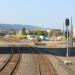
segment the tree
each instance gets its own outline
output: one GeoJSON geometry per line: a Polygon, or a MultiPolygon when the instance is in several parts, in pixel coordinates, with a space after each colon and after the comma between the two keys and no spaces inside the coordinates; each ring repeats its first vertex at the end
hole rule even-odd
{"type": "Polygon", "coordinates": [[[39,35],[47,36],[49,34],[45,31],[40,30],[36,30],[34,31],[29,31],[28,34],[31,35],[36,36],[34,35],[38,35],[41,36],[39,35]]]}
{"type": "Polygon", "coordinates": [[[7,34],[5,33],[0,33],[0,36],[5,36],[7,34]]]}
{"type": "Polygon", "coordinates": [[[50,32],[50,36],[57,36],[55,37],[62,35],[63,35],[63,31],[62,33],[61,30],[57,29],[52,29],[50,32]]]}
{"type": "Polygon", "coordinates": [[[49,34],[45,31],[38,30],[37,33],[37,35],[41,35],[46,36],[49,34]]]}
{"type": "Polygon", "coordinates": [[[44,31],[43,35],[45,36],[49,36],[48,35],[47,31],[44,31]]]}
{"type": "Polygon", "coordinates": [[[26,29],[24,28],[22,28],[22,34],[26,35],[26,29]]]}

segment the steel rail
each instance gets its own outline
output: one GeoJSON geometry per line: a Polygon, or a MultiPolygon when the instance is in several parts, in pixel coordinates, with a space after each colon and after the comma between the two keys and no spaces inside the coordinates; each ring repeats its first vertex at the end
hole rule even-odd
{"type": "Polygon", "coordinates": [[[35,54],[36,57],[39,65],[39,71],[40,71],[40,75],[46,74],[45,75],[58,75],[55,69],[54,69],[52,64],[50,64],[50,62],[46,56],[43,56],[39,51],[33,48],[30,48],[32,50],[33,53],[38,53],[38,54],[35,54]],[[43,67],[43,68],[42,67],[43,67]],[[43,69],[43,70],[42,70],[43,69]]]}
{"type": "Polygon", "coordinates": [[[13,49],[11,47],[12,52],[10,56],[5,63],[2,64],[0,68],[0,73],[8,63],[9,62],[13,55],[13,49]]]}
{"type": "Polygon", "coordinates": [[[34,52],[31,48],[27,48],[29,49],[32,54],[33,52],[32,57],[33,55],[33,60],[35,64],[36,70],[35,68],[36,72],[36,75],[41,75],[40,65],[39,64],[36,54],[34,54],[34,52]]]}
{"type": "Polygon", "coordinates": [[[10,74],[11,75],[12,75],[18,64],[20,62],[21,56],[19,48],[17,46],[18,52],[19,57],[16,63],[14,68],[10,74]]]}
{"type": "Polygon", "coordinates": [[[54,67],[53,66],[53,65],[47,57],[48,56],[43,56],[44,58],[47,62],[49,66],[52,66],[50,68],[53,73],[53,75],[58,75],[58,74],[54,67]]]}
{"type": "MultiPolygon", "coordinates": [[[[0,75],[13,75],[14,71],[16,68],[19,62],[20,58],[20,51],[17,47],[18,53],[16,54],[14,54],[14,51],[13,51],[12,51],[12,55],[10,59],[8,59],[10,60],[6,62],[6,63],[0,71],[0,75]]],[[[12,48],[12,50],[13,50],[15,49],[12,48]]]]}

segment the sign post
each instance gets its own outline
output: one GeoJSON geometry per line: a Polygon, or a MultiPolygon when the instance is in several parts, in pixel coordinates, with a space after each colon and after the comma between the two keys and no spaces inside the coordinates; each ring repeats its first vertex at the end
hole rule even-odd
{"type": "Polygon", "coordinates": [[[68,41],[69,37],[69,27],[68,29],[69,25],[69,21],[68,17],[65,21],[66,28],[66,32],[65,37],[66,35],[66,40],[67,52],[66,51],[67,60],[64,61],[64,64],[68,64],[66,65],[72,64],[72,63],[69,58],[69,43],[68,45],[69,39],[68,41]]]}

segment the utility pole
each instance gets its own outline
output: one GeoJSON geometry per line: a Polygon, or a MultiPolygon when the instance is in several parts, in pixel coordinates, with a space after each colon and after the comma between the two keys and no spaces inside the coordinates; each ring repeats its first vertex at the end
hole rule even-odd
{"type": "Polygon", "coordinates": [[[64,26],[64,22],[63,25],[63,33],[65,33],[64,26]]]}
{"type": "Polygon", "coordinates": [[[71,38],[72,46],[70,47],[73,47],[73,29],[72,20],[72,16],[71,18],[71,38]]]}

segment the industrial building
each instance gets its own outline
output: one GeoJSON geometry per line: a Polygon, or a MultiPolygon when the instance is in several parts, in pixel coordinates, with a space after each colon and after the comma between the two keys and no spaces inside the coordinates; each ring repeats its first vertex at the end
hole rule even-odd
{"type": "Polygon", "coordinates": [[[73,37],[75,37],[75,27],[73,27],[73,37]]]}

